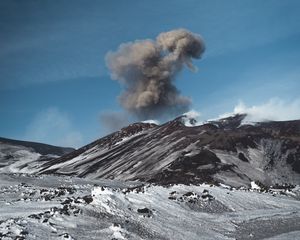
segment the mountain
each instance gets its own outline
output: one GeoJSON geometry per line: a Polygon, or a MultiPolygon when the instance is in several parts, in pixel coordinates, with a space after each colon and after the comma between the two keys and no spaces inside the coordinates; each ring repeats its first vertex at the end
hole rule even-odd
{"type": "Polygon", "coordinates": [[[32,142],[15,140],[0,137],[0,172],[20,172],[31,173],[35,172],[42,163],[51,159],[59,157],[63,155],[71,152],[76,149],[70,148],[66,148],[49,145],[41,143],[32,142]]]}
{"type": "Polygon", "coordinates": [[[299,239],[300,227],[299,147],[300,121],[271,122],[255,123],[247,122],[247,115],[238,115],[199,124],[194,118],[184,115],[162,125],[146,123],[135,123],[83,147],[77,150],[60,148],[42,144],[5,140],[0,143],[0,161],[4,166],[0,170],[0,239],[136,239],[163,240],[176,239],[180,240],[215,239],[299,239]],[[280,185],[264,186],[277,183],[280,185]],[[23,171],[29,174],[18,174],[23,171]]]}
{"type": "Polygon", "coordinates": [[[247,123],[245,113],[207,122],[197,126],[196,120],[185,115],[161,125],[157,125],[149,123],[137,123],[133,124],[61,157],[45,162],[37,173],[68,175],[94,179],[102,178],[124,180],[137,180],[162,184],[182,183],[186,184],[211,183],[224,183],[232,186],[249,185],[251,181],[258,181],[266,185],[281,184],[300,184],[300,120],[275,122],[277,121],[247,123]]]}

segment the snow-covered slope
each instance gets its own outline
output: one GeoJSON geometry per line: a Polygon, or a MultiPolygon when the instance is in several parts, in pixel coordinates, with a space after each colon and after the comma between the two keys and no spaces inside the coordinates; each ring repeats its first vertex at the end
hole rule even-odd
{"type": "Polygon", "coordinates": [[[58,147],[40,143],[21,141],[3,138],[0,138],[0,172],[8,173],[9,172],[24,172],[31,173],[36,172],[40,165],[46,161],[48,161],[51,159],[59,157],[65,154],[69,153],[75,149],[70,148],[66,148],[58,147]]]}
{"type": "Polygon", "coordinates": [[[176,185],[165,187],[137,182],[125,182],[105,180],[93,180],[71,177],[43,176],[36,176],[13,174],[0,174],[0,239],[6,240],[17,239],[79,239],[84,240],[101,239],[105,240],[110,239],[118,240],[122,239],[135,240],[147,239],[158,240],[238,239],[257,239],[298,239],[300,232],[300,194],[299,187],[288,189],[272,189],[266,192],[249,189],[234,189],[224,186],[201,185],[197,186],[176,185]]]}
{"type": "Polygon", "coordinates": [[[246,115],[236,115],[224,119],[214,120],[198,126],[192,126],[193,120],[186,127],[187,116],[180,117],[161,125],[142,123],[133,124],[62,157],[48,162],[43,165],[39,173],[51,173],[96,179],[101,178],[127,180],[139,180],[163,184],[176,183],[194,184],[206,182],[211,183],[222,182],[233,186],[242,185],[250,185],[251,180],[257,180],[267,185],[288,183],[295,184],[300,184],[300,120],[280,122],[267,122],[246,124],[242,122],[246,115]]]}

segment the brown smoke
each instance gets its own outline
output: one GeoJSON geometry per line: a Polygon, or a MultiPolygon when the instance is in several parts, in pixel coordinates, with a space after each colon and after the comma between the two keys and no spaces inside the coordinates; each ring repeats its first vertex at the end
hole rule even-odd
{"type": "Polygon", "coordinates": [[[179,71],[185,66],[194,71],[195,69],[192,63],[193,58],[199,59],[205,50],[204,42],[200,36],[184,29],[179,29],[159,34],[155,41],[151,40],[139,40],[129,43],[121,44],[116,52],[109,52],[106,57],[107,65],[111,72],[112,79],[120,82],[125,88],[124,92],[118,97],[121,104],[128,112],[132,113],[140,119],[147,119],[160,118],[164,115],[178,115],[188,110],[191,103],[190,99],[181,95],[179,91],[174,84],[174,80],[179,71]]]}
{"type": "Polygon", "coordinates": [[[107,112],[102,112],[100,115],[100,121],[101,123],[104,127],[105,133],[110,133],[119,130],[124,127],[130,124],[130,120],[128,115],[126,113],[122,112],[106,111],[107,112]]]}

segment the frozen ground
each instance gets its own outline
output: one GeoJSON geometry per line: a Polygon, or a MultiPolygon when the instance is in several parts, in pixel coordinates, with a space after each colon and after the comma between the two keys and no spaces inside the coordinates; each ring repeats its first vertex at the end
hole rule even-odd
{"type": "Polygon", "coordinates": [[[45,176],[34,176],[22,174],[0,174],[0,239],[122,239],[244,239],[300,239],[300,187],[290,190],[274,190],[264,193],[257,190],[237,190],[223,185],[219,187],[206,185],[193,186],[177,185],[166,187],[157,186],[135,182],[127,182],[104,180],[91,180],[67,177],[45,176]]]}

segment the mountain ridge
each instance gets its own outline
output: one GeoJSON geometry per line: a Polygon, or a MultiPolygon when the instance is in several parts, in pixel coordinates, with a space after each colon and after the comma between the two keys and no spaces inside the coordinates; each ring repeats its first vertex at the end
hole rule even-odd
{"type": "Polygon", "coordinates": [[[60,147],[42,143],[27,141],[16,140],[0,137],[0,172],[19,172],[32,173],[36,172],[39,167],[44,161],[48,161],[53,158],[56,158],[75,150],[76,149],[70,148],[60,147]]]}
{"type": "Polygon", "coordinates": [[[53,154],[62,155],[71,151],[74,151],[75,149],[71,147],[65,147],[57,146],[49,144],[31,141],[19,140],[12,139],[8,138],[0,137],[0,142],[5,143],[9,143],[14,145],[18,145],[27,147],[32,148],[37,152],[44,155],[49,154],[53,154]]]}

